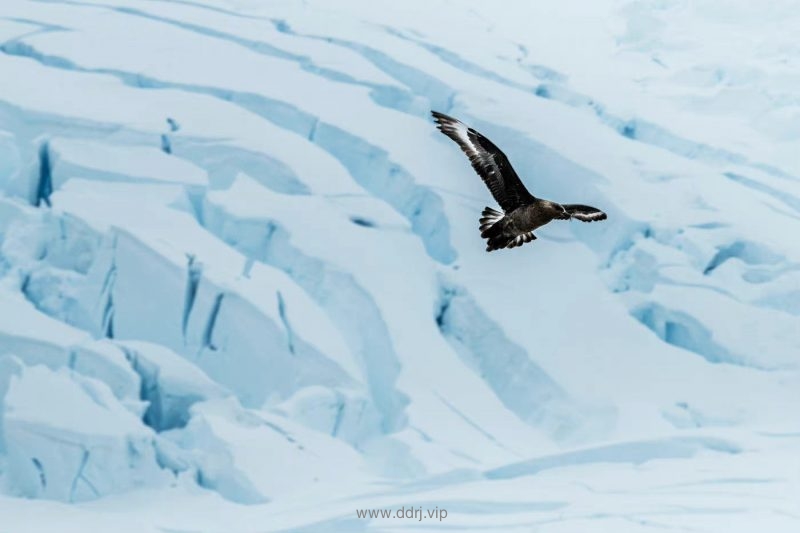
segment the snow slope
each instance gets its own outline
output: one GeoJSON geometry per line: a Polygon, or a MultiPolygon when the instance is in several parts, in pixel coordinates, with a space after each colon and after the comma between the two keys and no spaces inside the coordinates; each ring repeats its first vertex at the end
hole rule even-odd
{"type": "Polygon", "coordinates": [[[791,1],[576,0],[493,4],[474,0],[417,2],[222,0],[4,0],[0,11],[0,342],[0,531],[337,531],[458,530],[563,532],[744,531],[795,532],[800,526],[800,179],[799,12],[791,1]],[[492,199],[455,145],[431,126],[430,108],[460,117],[502,147],[534,194],[559,201],[595,204],[610,214],[604,224],[555,223],[537,232],[539,240],[518,250],[485,254],[476,219],[492,199]],[[447,510],[444,518],[361,518],[357,509],[447,510]]]}

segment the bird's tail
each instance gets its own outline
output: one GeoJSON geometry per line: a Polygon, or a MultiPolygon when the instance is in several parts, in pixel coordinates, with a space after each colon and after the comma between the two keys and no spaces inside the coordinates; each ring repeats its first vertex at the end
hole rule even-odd
{"type": "Polygon", "coordinates": [[[487,252],[506,247],[508,243],[508,238],[504,234],[504,224],[500,222],[504,219],[504,214],[487,206],[483,211],[480,220],[480,225],[481,237],[487,239],[487,252]]]}

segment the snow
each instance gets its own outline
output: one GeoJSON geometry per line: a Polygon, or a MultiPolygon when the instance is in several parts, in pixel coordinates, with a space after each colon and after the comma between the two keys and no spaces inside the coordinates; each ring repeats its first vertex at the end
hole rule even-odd
{"type": "Polygon", "coordinates": [[[69,357],[69,347],[90,340],[90,335],[51,318],[38,311],[20,294],[9,294],[4,291],[2,300],[0,300],[0,337],[4,353],[10,353],[26,358],[31,364],[44,364],[53,368],[67,366],[69,357]]]}
{"type": "Polygon", "coordinates": [[[117,343],[125,355],[130,366],[141,379],[141,395],[143,400],[149,403],[147,410],[144,414],[144,422],[149,426],[160,431],[182,426],[188,422],[190,409],[193,404],[202,401],[225,397],[230,394],[209,378],[199,369],[175,353],[161,346],[139,341],[122,341],[117,343]]]}
{"type": "Polygon", "coordinates": [[[144,146],[134,146],[120,147],[102,143],[79,141],[71,139],[52,139],[49,143],[52,172],[57,182],[63,182],[75,177],[94,177],[102,181],[112,181],[115,175],[126,180],[139,178],[142,182],[155,182],[178,183],[201,188],[208,185],[208,179],[205,171],[187,161],[172,157],[157,148],[144,146]]]}
{"type": "Polygon", "coordinates": [[[797,13],[792,2],[620,0],[485,3],[477,0],[417,2],[210,0],[155,2],[147,0],[5,0],[0,21],[0,290],[0,517],[12,531],[270,531],[457,530],[566,532],[751,531],[795,532],[798,528],[800,368],[800,248],[797,244],[800,197],[797,13]],[[459,117],[500,145],[532,192],[541,198],[597,205],[610,215],[603,224],[554,223],[537,231],[537,241],[515,251],[487,254],[476,230],[480,210],[494,202],[457,147],[432,127],[431,108],[459,117]],[[444,519],[358,518],[356,509],[447,509],[444,519]]]}
{"type": "Polygon", "coordinates": [[[139,486],[163,484],[169,478],[156,464],[153,433],[139,423],[139,419],[116,401],[104,383],[86,378],[78,378],[65,370],[57,372],[39,366],[26,369],[17,378],[12,376],[4,403],[4,437],[8,464],[7,481],[10,485],[10,493],[31,498],[55,499],[70,502],[85,500],[139,486]]]}
{"type": "Polygon", "coordinates": [[[333,441],[326,436],[294,425],[287,421],[266,414],[260,415],[244,411],[232,401],[206,403],[193,410],[192,417],[185,430],[168,436],[191,455],[190,461],[197,463],[199,485],[216,490],[226,498],[242,503],[263,503],[279,497],[291,498],[299,493],[325,494],[334,489],[342,497],[366,482],[363,461],[355,451],[344,443],[333,441]]]}

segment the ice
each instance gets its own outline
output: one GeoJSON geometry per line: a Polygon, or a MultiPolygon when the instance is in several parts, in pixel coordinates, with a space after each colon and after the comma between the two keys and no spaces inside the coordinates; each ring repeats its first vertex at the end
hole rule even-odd
{"type": "Polygon", "coordinates": [[[44,365],[52,369],[70,368],[83,375],[100,380],[107,385],[117,398],[136,412],[141,411],[139,400],[140,378],[132,369],[119,348],[108,341],[94,340],[84,332],[51,318],[37,310],[19,295],[3,293],[3,297],[0,301],[0,323],[3,327],[0,331],[0,354],[12,354],[28,365],[44,365]]]}
{"type": "Polygon", "coordinates": [[[12,134],[4,131],[0,131],[0,185],[3,185],[14,179],[20,171],[22,166],[21,158],[12,134]]]}
{"type": "MultiPolygon", "coordinates": [[[[30,267],[43,254],[45,239],[43,235],[45,231],[45,225],[41,216],[36,210],[24,204],[0,197],[0,225],[2,240],[0,247],[3,255],[2,262],[4,272],[8,271],[14,276],[19,275],[19,268],[30,267]]],[[[15,283],[19,285],[18,278],[15,283]]]]}
{"type": "Polygon", "coordinates": [[[798,15],[791,2],[573,0],[492,4],[476,0],[408,2],[213,0],[105,0],[97,2],[5,0],[0,21],[0,358],[0,517],[13,531],[350,531],[395,529],[546,532],[795,531],[800,369],[798,334],[800,179],[797,152],[798,15]],[[485,134],[506,153],[533,195],[600,206],[610,217],[603,224],[554,223],[538,230],[535,244],[487,255],[476,228],[480,211],[493,201],[459,149],[431,126],[430,108],[454,115],[485,134]],[[358,519],[355,509],[414,507],[448,509],[447,520],[358,519]]]}
{"type": "Polygon", "coordinates": [[[209,378],[200,370],[177,354],[161,346],[139,341],[121,341],[115,344],[121,348],[132,367],[141,378],[141,395],[143,400],[150,403],[144,415],[144,422],[149,426],[159,431],[185,426],[188,421],[190,408],[195,402],[225,397],[230,394],[209,378]]]}
{"type": "Polygon", "coordinates": [[[213,489],[227,498],[240,503],[260,503],[306,491],[322,493],[333,489],[343,495],[355,490],[367,481],[364,462],[354,450],[343,443],[270,415],[248,412],[230,400],[198,404],[192,411],[192,417],[185,429],[175,432],[168,437],[189,454],[201,486],[213,489]]]}
{"type": "Polygon", "coordinates": [[[208,178],[204,170],[184,160],[169,155],[154,147],[140,146],[115,146],[104,143],[81,141],[70,139],[51,139],[48,144],[50,155],[51,170],[54,180],[53,187],[58,188],[60,184],[73,177],[92,178],[100,181],[135,180],[145,183],[178,183],[197,189],[208,185],[208,178]]]}
{"type": "Polygon", "coordinates": [[[28,364],[43,364],[53,368],[67,366],[69,358],[69,347],[89,341],[91,337],[86,333],[49,317],[35,309],[22,295],[3,291],[0,301],[0,344],[3,353],[11,353],[24,358],[28,364]]]}
{"type": "Polygon", "coordinates": [[[70,353],[69,368],[84,376],[101,381],[109,387],[112,392],[121,402],[138,416],[142,415],[144,411],[146,398],[141,398],[140,393],[142,381],[120,346],[105,339],[101,339],[72,347],[70,353]]]}
{"type": "Polygon", "coordinates": [[[65,371],[55,372],[40,366],[23,369],[18,376],[12,377],[5,395],[3,425],[8,468],[7,477],[11,494],[34,498],[43,498],[72,502],[88,500],[139,486],[163,484],[168,478],[155,461],[154,434],[118,402],[105,384],[88,378],[77,377],[65,371]]]}
{"type": "MultiPolygon", "coordinates": [[[[84,221],[78,232],[64,230],[64,237],[53,245],[62,248],[64,242],[104,241],[95,246],[86,277],[79,285],[78,306],[95,333],[118,338],[138,338],[163,344],[197,362],[208,373],[242,397],[249,404],[264,403],[271,395],[286,396],[295,384],[283,374],[268,370],[278,363],[295,369],[297,383],[350,383],[359,373],[339,336],[304,293],[284,274],[258,265],[249,268],[244,257],[228,249],[197,225],[183,209],[185,196],[175,189],[146,188],[127,195],[129,184],[107,184],[96,187],[86,180],[69,184],[55,194],[52,200],[68,219],[84,221]],[[230,351],[250,358],[234,368],[220,356],[230,351]],[[143,294],[138,288],[144,274],[153,292],[143,294]],[[112,224],[124,225],[128,231],[116,230],[103,240],[101,232],[108,232],[112,224]],[[284,360],[280,363],[274,352],[263,354],[263,346],[273,346],[284,360]],[[189,274],[189,264],[197,256],[197,277],[189,274]],[[151,216],[141,220],[138,210],[149,205],[151,216]],[[155,320],[143,321],[137,319],[143,311],[155,320]],[[253,365],[248,372],[241,372],[241,365],[253,365]],[[216,353],[216,357],[203,357],[204,351],[216,353]],[[272,385],[265,386],[263,378],[271,380],[272,385]],[[155,319],[162,312],[167,319],[155,319]],[[171,234],[161,228],[171,228],[171,234]]],[[[48,257],[58,258],[57,249],[48,257]]]]}
{"type": "MultiPolygon", "coordinates": [[[[286,278],[256,267],[249,277],[221,285],[214,281],[213,263],[207,266],[189,307],[185,306],[186,270],[174,253],[162,256],[132,236],[120,233],[114,245],[114,279],[112,292],[114,336],[120,338],[140,338],[168,346],[190,358],[215,379],[235,392],[249,405],[260,405],[272,395],[284,396],[299,382],[347,383],[352,380],[335,361],[329,359],[321,353],[337,354],[336,336],[333,331],[322,328],[312,331],[304,327],[302,322],[289,318],[286,323],[280,316],[278,294],[282,294],[291,317],[305,309],[313,316],[314,311],[304,294],[292,287],[286,278]],[[155,299],[138,291],[139,276],[147,272],[151,288],[160,298],[155,299]],[[155,319],[167,306],[173,309],[164,320],[155,319]],[[322,351],[305,341],[305,332],[309,333],[322,351]],[[230,365],[227,354],[237,354],[237,365],[230,365]],[[155,320],[145,321],[138,320],[142,313],[152,316],[155,320]],[[324,335],[329,332],[334,335],[332,342],[324,343],[324,335]],[[187,316],[185,334],[182,326],[183,316],[187,316]],[[292,339],[292,330],[297,337],[292,339]]],[[[223,257],[204,254],[200,257],[219,260],[223,257]]]]}
{"type": "Polygon", "coordinates": [[[367,441],[380,431],[380,415],[368,398],[358,391],[335,389],[318,386],[309,386],[299,390],[288,399],[274,408],[278,412],[297,422],[321,432],[343,440],[357,446],[367,441]]]}
{"type": "Polygon", "coordinates": [[[563,467],[587,462],[594,463],[628,462],[635,464],[639,464],[658,459],[691,456],[705,449],[710,449],[728,453],[740,453],[741,449],[737,445],[721,440],[694,438],[676,438],[662,440],[638,442],[634,441],[618,445],[610,445],[593,449],[575,451],[565,454],[548,457],[547,456],[516,464],[511,464],[486,472],[485,475],[490,479],[501,479],[518,476],[533,475],[545,469],[563,467]]]}
{"type": "Polygon", "coordinates": [[[6,446],[4,436],[5,401],[11,382],[11,377],[21,375],[24,366],[21,360],[9,354],[0,355],[0,452],[6,453],[6,446]]]}
{"type": "MultiPolygon", "coordinates": [[[[354,350],[362,355],[373,398],[384,419],[383,424],[386,429],[402,424],[398,409],[411,395],[409,424],[430,440],[434,436],[452,447],[473,448],[502,457],[515,453],[493,435],[497,432],[520,448],[544,446],[541,437],[506,411],[485,383],[476,379],[469,369],[452,364],[458,356],[439,334],[433,317],[439,297],[437,273],[426,264],[424,252],[411,236],[389,227],[367,228],[351,223],[344,205],[325,205],[315,198],[279,196],[245,177],[239,177],[229,190],[210,193],[204,218],[208,226],[247,253],[289,271],[336,319],[354,350]],[[256,198],[261,203],[275,205],[270,217],[281,217],[286,234],[277,230],[269,240],[253,240],[243,231],[260,222],[268,227],[273,223],[236,198],[256,198]],[[407,284],[404,272],[393,269],[393,255],[385,253],[387,234],[391,235],[395,247],[403,246],[406,266],[426,282],[415,286],[407,284]],[[473,384],[471,389],[429,381],[438,372],[447,372],[473,384]],[[412,334],[405,326],[416,308],[428,309],[430,319],[412,334]],[[324,215],[315,221],[295,220],[288,213],[309,210],[324,215]],[[363,329],[341,320],[352,314],[358,317],[363,329]],[[337,240],[333,237],[357,227],[350,240],[337,240]],[[259,249],[250,247],[252,242],[269,244],[261,256],[259,249]],[[395,374],[399,360],[405,361],[399,378],[395,374]],[[246,221],[250,224],[229,224],[228,220],[246,221]],[[309,238],[329,234],[330,238],[309,238]],[[393,386],[394,379],[405,380],[393,386]]],[[[414,446],[419,435],[410,440],[414,446]]]]}

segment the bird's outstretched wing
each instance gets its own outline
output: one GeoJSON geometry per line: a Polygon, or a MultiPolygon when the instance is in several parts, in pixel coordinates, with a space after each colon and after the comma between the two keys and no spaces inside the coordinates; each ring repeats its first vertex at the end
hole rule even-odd
{"type": "Polygon", "coordinates": [[[578,204],[562,204],[562,206],[568,215],[572,218],[585,222],[590,222],[604,220],[607,218],[606,213],[596,208],[590,206],[578,204]]]}
{"type": "Polygon", "coordinates": [[[440,131],[456,142],[468,157],[474,169],[482,179],[489,189],[492,195],[505,212],[509,212],[520,206],[534,201],[535,197],[529,193],[514,170],[505,154],[488,139],[474,129],[467,126],[458,120],[438,112],[432,111],[433,116],[440,131]]]}

